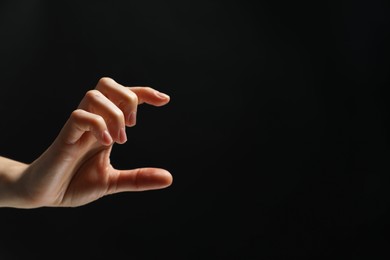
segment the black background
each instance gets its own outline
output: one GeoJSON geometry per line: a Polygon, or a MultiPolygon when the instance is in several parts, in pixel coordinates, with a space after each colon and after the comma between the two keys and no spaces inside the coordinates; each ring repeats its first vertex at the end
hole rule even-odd
{"type": "Polygon", "coordinates": [[[87,90],[94,88],[100,77],[107,76],[124,85],[148,85],[169,94],[171,98],[169,105],[159,108],[144,106],[140,107],[136,127],[127,130],[129,142],[113,147],[112,162],[118,168],[153,166],[166,168],[173,174],[174,184],[167,189],[137,193],[124,193],[108,196],[80,208],[0,209],[0,259],[276,259],[336,257],[371,260],[376,254],[388,257],[390,204],[388,95],[384,94],[389,85],[389,3],[385,1],[261,1],[183,0],[171,1],[0,1],[0,54],[1,122],[0,155],[29,163],[39,156],[52,142],[87,90]]]}

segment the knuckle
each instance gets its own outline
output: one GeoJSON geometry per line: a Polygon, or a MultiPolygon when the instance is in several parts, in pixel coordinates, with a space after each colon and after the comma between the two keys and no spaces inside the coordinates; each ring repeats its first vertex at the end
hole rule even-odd
{"type": "Polygon", "coordinates": [[[119,122],[122,122],[124,118],[124,116],[123,112],[119,109],[116,109],[112,111],[112,120],[119,122]]]}
{"type": "Polygon", "coordinates": [[[113,81],[114,80],[109,77],[103,77],[101,78],[100,78],[97,85],[100,86],[106,86],[112,84],[113,81]]]}
{"type": "Polygon", "coordinates": [[[81,119],[84,113],[84,110],[80,109],[77,109],[73,111],[70,116],[71,118],[77,120],[81,119]]]}
{"type": "Polygon", "coordinates": [[[129,94],[127,95],[129,103],[134,104],[138,104],[138,97],[134,92],[130,91],[129,90],[129,94]]]}
{"type": "Polygon", "coordinates": [[[88,100],[92,100],[100,96],[100,92],[97,90],[90,90],[86,92],[85,97],[88,100]]]}
{"type": "Polygon", "coordinates": [[[91,121],[92,125],[97,126],[103,126],[105,123],[105,121],[103,117],[99,115],[95,115],[92,119],[91,121]]]}

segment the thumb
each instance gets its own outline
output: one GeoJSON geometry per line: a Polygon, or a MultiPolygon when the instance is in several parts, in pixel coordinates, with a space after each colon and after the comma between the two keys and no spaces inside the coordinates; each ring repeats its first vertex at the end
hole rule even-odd
{"type": "Polygon", "coordinates": [[[137,168],[139,169],[125,170],[114,170],[110,176],[110,183],[108,193],[111,194],[122,192],[133,191],[140,191],[160,189],[165,188],[171,185],[173,179],[171,174],[166,170],[158,168],[137,168]]]}

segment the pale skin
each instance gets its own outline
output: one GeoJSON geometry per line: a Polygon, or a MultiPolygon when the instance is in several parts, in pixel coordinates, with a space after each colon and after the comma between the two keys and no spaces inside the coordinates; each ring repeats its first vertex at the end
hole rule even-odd
{"type": "Polygon", "coordinates": [[[127,141],[125,128],[136,126],[137,106],[144,103],[156,106],[163,106],[169,102],[170,96],[149,87],[126,87],[109,78],[101,78],[94,89],[87,92],[76,110],[73,111],[55,140],[39,158],[28,164],[0,156],[0,207],[25,208],[54,207],[75,207],[87,204],[108,195],[123,192],[142,191],[160,189],[170,186],[172,182],[172,176],[167,170],[159,168],[141,168],[125,170],[117,169],[110,163],[110,154],[114,143],[123,144],[127,141]]]}

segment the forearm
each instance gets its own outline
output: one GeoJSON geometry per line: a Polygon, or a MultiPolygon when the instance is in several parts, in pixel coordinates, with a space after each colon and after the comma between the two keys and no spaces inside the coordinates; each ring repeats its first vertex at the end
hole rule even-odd
{"type": "Polygon", "coordinates": [[[21,197],[21,191],[18,182],[22,174],[28,166],[27,164],[23,163],[7,158],[0,156],[0,207],[17,207],[20,201],[21,197]]]}

